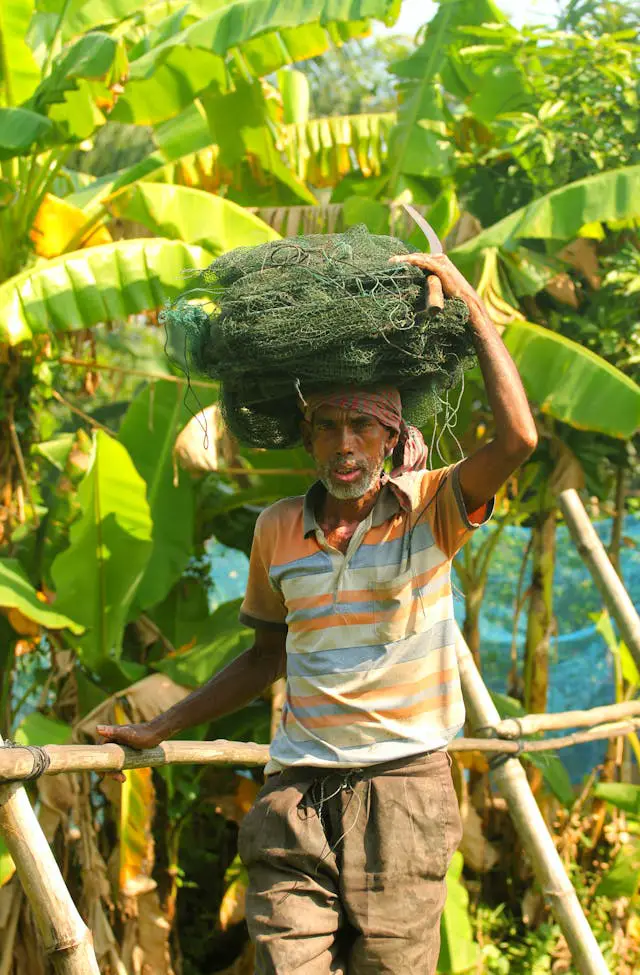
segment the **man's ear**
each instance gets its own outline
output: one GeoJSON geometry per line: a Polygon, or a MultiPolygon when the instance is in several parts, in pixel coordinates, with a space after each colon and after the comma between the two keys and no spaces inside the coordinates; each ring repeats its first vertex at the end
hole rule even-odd
{"type": "Polygon", "coordinates": [[[304,449],[313,457],[312,444],[312,430],[311,423],[305,419],[303,419],[300,424],[300,428],[304,449]]]}
{"type": "Polygon", "coordinates": [[[389,429],[387,436],[386,453],[387,457],[391,456],[398,442],[399,438],[399,433],[395,431],[389,429]]]}

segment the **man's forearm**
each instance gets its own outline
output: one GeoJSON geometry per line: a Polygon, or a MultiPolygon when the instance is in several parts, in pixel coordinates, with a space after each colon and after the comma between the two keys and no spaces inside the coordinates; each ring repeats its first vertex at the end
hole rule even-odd
{"type": "Polygon", "coordinates": [[[201,687],[194,691],[183,700],[151,721],[150,725],[161,734],[163,740],[189,728],[217,719],[235,711],[250,703],[275,681],[284,671],[281,659],[275,659],[273,655],[261,654],[254,645],[201,687]]]}
{"type": "Polygon", "coordinates": [[[481,370],[495,423],[495,440],[501,444],[506,454],[515,458],[527,456],[536,444],[537,434],[535,424],[519,374],[480,297],[475,293],[465,297],[470,311],[470,324],[481,370]]]}

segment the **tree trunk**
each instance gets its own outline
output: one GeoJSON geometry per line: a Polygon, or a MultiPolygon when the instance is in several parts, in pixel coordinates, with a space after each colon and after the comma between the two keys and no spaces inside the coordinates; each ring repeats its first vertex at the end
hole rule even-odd
{"type": "Polygon", "coordinates": [[[463,634],[466,642],[472,654],[476,666],[481,670],[480,651],[480,615],[485,586],[481,585],[471,585],[465,595],[465,616],[463,624],[463,634]]]}
{"type": "Polygon", "coordinates": [[[525,652],[524,673],[525,709],[531,713],[544,713],[547,706],[549,651],[553,617],[553,584],[556,544],[556,508],[539,512],[533,530],[532,545],[533,571],[529,603],[525,652]]]}
{"type": "Polygon", "coordinates": [[[611,563],[622,580],[620,564],[620,552],[625,510],[626,484],[626,470],[620,466],[617,471],[616,481],[615,504],[615,511],[613,519],[611,538],[608,553],[611,563]]]}

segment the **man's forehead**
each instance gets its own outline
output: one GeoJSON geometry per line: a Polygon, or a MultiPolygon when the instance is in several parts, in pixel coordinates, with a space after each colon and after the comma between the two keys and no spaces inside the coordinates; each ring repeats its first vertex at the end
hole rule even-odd
{"type": "Polygon", "coordinates": [[[351,408],[347,409],[329,404],[322,404],[314,410],[313,419],[329,419],[338,420],[341,422],[350,422],[357,419],[365,417],[378,422],[374,416],[365,410],[359,410],[351,408]]]}

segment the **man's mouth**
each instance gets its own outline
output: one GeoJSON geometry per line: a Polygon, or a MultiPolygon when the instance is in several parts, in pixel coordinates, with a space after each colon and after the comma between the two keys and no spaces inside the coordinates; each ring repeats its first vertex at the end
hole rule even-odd
{"type": "Polygon", "coordinates": [[[338,481],[345,483],[351,483],[359,479],[362,475],[362,469],[358,467],[342,467],[340,468],[334,468],[331,472],[333,477],[338,481]]]}

